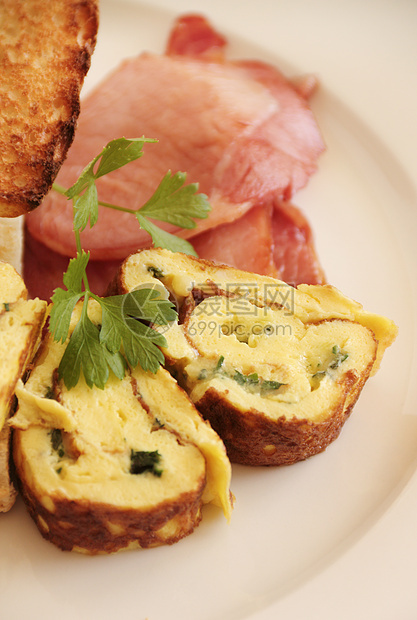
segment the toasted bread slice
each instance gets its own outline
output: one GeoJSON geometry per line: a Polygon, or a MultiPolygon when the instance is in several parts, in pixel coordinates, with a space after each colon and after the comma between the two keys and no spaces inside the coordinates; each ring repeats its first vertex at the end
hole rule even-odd
{"type": "Polygon", "coordinates": [[[97,0],[47,0],[2,0],[0,6],[0,216],[13,217],[27,212],[39,205],[43,197],[49,190],[72,142],[80,105],[79,101],[80,91],[94,49],[98,24],[98,11],[97,0]]]}
{"type": "Polygon", "coordinates": [[[44,322],[47,304],[39,299],[26,301],[27,292],[22,279],[11,265],[0,262],[0,512],[9,510],[13,504],[16,492],[10,479],[9,466],[9,446],[10,434],[8,426],[9,413],[13,403],[16,385],[31,360],[39,342],[41,330],[44,322]]]}
{"type": "MultiPolygon", "coordinates": [[[[173,543],[191,533],[200,521],[202,504],[212,502],[222,506],[226,517],[230,518],[231,506],[230,484],[231,468],[223,443],[207,422],[203,420],[188,397],[163,367],[155,375],[137,368],[128,372],[123,380],[111,377],[104,390],[88,388],[82,377],[75,388],[69,391],[57,380],[57,367],[66,345],[54,342],[47,333],[28,381],[17,388],[18,409],[11,421],[14,431],[14,461],[22,495],[42,535],[62,549],[94,554],[115,552],[119,550],[173,543]]],[[[98,304],[90,302],[90,315],[96,323],[102,319],[98,304]]]]}
{"type": "Polygon", "coordinates": [[[252,465],[274,465],[291,464],[324,450],[338,435],[369,376],[376,371],[386,348],[396,338],[397,328],[391,320],[368,312],[331,286],[304,285],[294,288],[281,281],[159,249],[140,251],[123,262],[111,291],[122,293],[157,279],[166,286],[179,307],[179,321],[164,332],[168,345],[164,351],[167,362],[199,410],[222,438],[232,461],[252,465]]]}

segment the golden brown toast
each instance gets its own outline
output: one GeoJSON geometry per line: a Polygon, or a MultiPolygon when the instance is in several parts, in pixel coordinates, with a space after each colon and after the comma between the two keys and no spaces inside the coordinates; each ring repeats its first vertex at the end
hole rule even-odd
{"type": "Polygon", "coordinates": [[[47,307],[47,303],[38,299],[26,301],[27,292],[22,280],[13,267],[6,263],[0,262],[0,513],[10,509],[14,501],[15,493],[10,477],[9,468],[9,442],[10,434],[8,426],[8,419],[13,404],[16,385],[31,360],[39,342],[40,334],[44,321],[47,307]]]}
{"type": "Polygon", "coordinates": [[[98,23],[98,0],[3,0],[0,4],[0,216],[13,217],[28,212],[40,204],[42,199],[49,190],[72,142],[80,105],[80,90],[86,73],[90,65],[90,58],[95,46],[98,23]]]}
{"type": "MultiPolygon", "coordinates": [[[[30,513],[43,536],[62,549],[94,554],[115,552],[120,550],[174,543],[192,532],[200,522],[203,503],[213,503],[222,507],[226,517],[230,518],[231,506],[230,484],[231,468],[223,443],[207,422],[203,420],[186,394],[163,367],[155,374],[138,368],[127,371],[123,381],[111,376],[104,389],[89,388],[83,378],[69,392],[57,377],[57,370],[65,345],[53,341],[51,334],[46,334],[27,383],[17,387],[18,409],[11,421],[13,429],[13,456],[21,493],[30,513]]],[[[101,312],[97,302],[90,302],[90,315],[95,324],[101,321],[101,312]]]]}
{"type": "Polygon", "coordinates": [[[281,281],[159,249],[138,251],[123,263],[112,287],[112,292],[123,293],[157,280],[168,289],[179,310],[179,321],[164,332],[168,345],[164,352],[168,366],[189,395],[197,408],[222,438],[231,461],[251,465],[277,465],[290,464],[322,451],[338,436],[368,377],[376,371],[386,348],[396,338],[397,328],[389,319],[365,311],[362,306],[331,286],[303,285],[294,288],[281,281]]]}

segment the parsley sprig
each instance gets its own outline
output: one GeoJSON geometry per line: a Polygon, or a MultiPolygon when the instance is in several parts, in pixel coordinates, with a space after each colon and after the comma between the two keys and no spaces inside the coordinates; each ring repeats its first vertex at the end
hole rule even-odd
{"type": "Polygon", "coordinates": [[[88,254],[82,251],[77,257],[71,260],[63,279],[67,290],[58,287],[53,294],[49,328],[55,340],[65,342],[70,330],[71,320],[76,304],[83,298],[80,317],[73,330],[58,368],[59,378],[63,379],[68,390],[78,383],[82,371],[88,387],[96,386],[103,389],[108,380],[110,369],[120,380],[124,377],[127,365],[134,367],[139,363],[143,369],[155,372],[164,361],[164,357],[159,347],[167,346],[166,339],[161,333],[152,328],[150,324],[166,325],[175,320],[177,315],[172,303],[168,300],[161,298],[159,290],[144,288],[134,290],[126,294],[102,298],[93,293],[88,285],[84,286],[83,270],[88,261],[88,254]],[[101,325],[96,325],[88,315],[89,299],[93,299],[101,306],[101,325]]]}
{"type": "Polygon", "coordinates": [[[185,185],[186,173],[168,171],[151,197],[144,205],[137,209],[132,209],[99,200],[96,184],[97,179],[143,156],[143,147],[145,143],[154,143],[157,141],[143,137],[135,139],[118,138],[108,143],[101,152],[86,166],[75,184],[67,190],[54,183],[54,188],[68,198],[73,200],[74,208],[74,231],[82,232],[89,223],[92,228],[97,222],[99,214],[99,205],[116,210],[130,213],[135,216],[141,228],[149,233],[155,246],[196,256],[194,249],[189,242],[162,229],[151,221],[151,219],[169,223],[182,228],[191,229],[196,227],[195,218],[206,219],[211,209],[205,194],[197,193],[198,183],[192,183],[185,185]]]}
{"type": "Polygon", "coordinates": [[[161,296],[157,289],[141,288],[122,295],[107,297],[100,297],[91,291],[86,272],[90,254],[82,249],[80,233],[89,225],[93,228],[99,217],[99,205],[133,214],[141,227],[149,233],[155,246],[196,255],[189,242],[159,228],[151,219],[170,223],[182,228],[190,229],[196,226],[194,218],[206,218],[210,210],[206,195],[197,193],[197,184],[185,185],[186,173],[168,171],[152,196],[143,206],[135,210],[103,202],[99,199],[95,180],[143,156],[143,144],[157,141],[143,137],[136,139],[119,138],[108,143],[104,148],[84,169],[76,183],[67,190],[55,184],[53,188],[73,201],[73,225],[77,249],[77,256],[71,260],[63,277],[64,288],[55,289],[52,299],[49,328],[54,339],[59,342],[68,342],[58,369],[58,374],[69,390],[77,384],[82,373],[88,386],[96,386],[103,389],[112,371],[117,378],[122,379],[128,366],[134,367],[140,364],[142,368],[155,373],[165,360],[160,348],[167,345],[165,337],[153,325],[166,325],[175,320],[177,314],[171,302],[161,296]],[[101,325],[94,324],[89,315],[89,299],[95,300],[101,307],[101,325]],[[79,318],[70,334],[71,325],[74,309],[83,300],[79,318]]]}

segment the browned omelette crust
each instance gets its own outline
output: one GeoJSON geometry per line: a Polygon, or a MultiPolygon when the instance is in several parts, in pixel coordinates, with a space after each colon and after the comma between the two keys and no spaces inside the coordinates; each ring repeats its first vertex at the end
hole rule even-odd
{"type": "Polygon", "coordinates": [[[194,403],[205,419],[209,420],[213,428],[222,438],[231,462],[253,466],[270,466],[289,465],[308,458],[323,451],[338,437],[356,402],[372,368],[371,362],[366,372],[360,378],[352,371],[347,372],[342,379],[344,390],[338,405],[329,410],[324,420],[319,422],[294,417],[289,419],[283,416],[274,420],[253,409],[242,412],[225,399],[221,399],[214,389],[209,388],[201,400],[194,403]]]}
{"type": "MultiPolygon", "coordinates": [[[[192,264],[198,265],[202,272],[207,274],[206,286],[207,290],[204,292],[205,296],[210,295],[218,295],[222,294],[222,289],[217,286],[213,279],[213,269],[226,274],[234,269],[228,265],[219,263],[206,259],[194,257],[193,255],[187,255],[187,259],[192,264]]],[[[124,267],[129,258],[141,253],[143,250],[139,249],[136,253],[130,255],[120,264],[116,273],[106,290],[106,296],[129,293],[129,289],[126,284],[126,279],[124,267]]],[[[191,307],[184,307],[184,320],[196,305],[192,295],[192,291],[190,291],[190,295],[185,299],[183,303],[190,303],[191,307]]]]}
{"type": "Polygon", "coordinates": [[[11,509],[15,501],[17,493],[10,471],[10,454],[11,430],[7,422],[6,422],[0,432],[0,512],[6,512],[11,509]]]}
{"type": "Polygon", "coordinates": [[[0,58],[0,194],[0,216],[13,217],[28,212],[38,206],[45,195],[50,189],[71,145],[80,109],[80,92],[95,45],[98,26],[98,0],[3,0],[0,4],[0,43],[2,50],[0,58]]]}
{"type": "Polygon", "coordinates": [[[199,487],[193,492],[183,493],[173,501],[166,501],[144,511],[133,509],[118,509],[108,504],[78,500],[74,501],[57,495],[52,498],[51,510],[47,509],[39,496],[26,478],[20,442],[21,433],[16,433],[14,439],[14,455],[19,491],[31,516],[43,537],[65,551],[74,550],[92,555],[113,553],[124,549],[140,547],[144,549],[165,544],[173,544],[194,531],[201,519],[202,496],[206,478],[202,476],[199,487]]]}
{"type": "Polygon", "coordinates": [[[194,403],[199,411],[223,440],[230,460],[235,463],[254,466],[270,466],[289,465],[308,458],[325,450],[339,435],[355,404],[371,372],[376,356],[376,347],[375,353],[364,372],[360,375],[351,369],[336,382],[343,387],[338,403],[322,411],[324,419],[318,422],[294,416],[290,418],[283,416],[275,420],[252,408],[245,411],[239,409],[211,387],[205,392],[202,398],[194,403]]]}
{"type": "MultiPolygon", "coordinates": [[[[247,408],[229,397],[229,389],[219,390],[211,386],[191,399],[199,411],[223,440],[229,457],[232,462],[254,466],[275,466],[291,464],[321,452],[338,437],[358,398],[365,383],[378,366],[385,341],[391,343],[397,329],[387,323],[385,318],[365,313],[362,308],[353,301],[335,294],[333,287],[300,287],[293,294],[300,297],[300,304],[306,303],[306,317],[311,317],[307,297],[311,290],[310,300],[314,305],[323,293],[323,310],[309,321],[304,319],[305,325],[317,325],[335,320],[356,323],[365,327],[376,346],[369,349],[369,356],[360,370],[350,368],[336,378],[337,396],[330,403],[324,399],[320,415],[308,415],[309,411],[295,415],[270,416],[248,404],[247,408]],[[327,296],[335,301],[334,311],[327,300],[327,296]],[[391,332],[392,338],[387,337],[391,332]]],[[[168,289],[173,286],[175,295],[175,284],[171,285],[170,277],[191,273],[190,282],[204,283],[207,290],[200,290],[201,286],[190,289],[187,296],[183,296],[179,310],[179,325],[184,325],[184,339],[201,357],[202,353],[190,335],[186,323],[203,297],[230,295],[230,288],[221,285],[215,286],[214,282],[227,278],[226,282],[240,282],[244,276],[247,282],[259,281],[259,287],[272,281],[204,260],[179,255],[177,271],[172,255],[163,250],[141,251],[132,257],[132,272],[128,272],[129,258],[122,265],[109,290],[114,294],[127,292],[135,283],[134,274],[140,283],[146,279],[146,272],[155,268],[161,271],[161,282],[168,281],[168,289]],[[145,257],[141,263],[141,255],[145,257]]],[[[187,368],[187,363],[182,361],[180,353],[173,353],[168,346],[164,351],[167,364],[189,394],[193,394],[195,385],[193,378],[189,384],[183,367],[187,368]]],[[[220,349],[216,352],[227,361],[226,351],[220,349]]],[[[251,372],[258,370],[255,365],[251,372]]],[[[268,303],[272,309],[275,304],[268,303]]]]}

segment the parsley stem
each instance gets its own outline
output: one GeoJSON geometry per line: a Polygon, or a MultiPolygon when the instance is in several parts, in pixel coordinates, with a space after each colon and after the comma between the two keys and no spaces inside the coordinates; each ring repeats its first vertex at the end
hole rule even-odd
{"type": "Polygon", "coordinates": [[[54,182],[52,188],[59,193],[63,195],[65,195],[67,190],[62,186],[54,182]]]}
{"type": "Polygon", "coordinates": [[[89,289],[88,293],[89,297],[90,297],[95,300],[99,303],[101,302],[103,298],[95,294],[91,291],[89,289]]]}
{"type": "Polygon", "coordinates": [[[98,204],[105,207],[124,212],[132,213],[132,214],[136,213],[137,209],[130,209],[125,207],[121,207],[104,201],[98,200],[98,204]]]}
{"type": "MultiPolygon", "coordinates": [[[[83,251],[82,248],[80,236],[80,231],[74,228],[74,232],[76,241],[77,253],[77,257],[81,256],[83,251]]],[[[83,276],[83,281],[86,292],[90,292],[90,289],[86,271],[84,271],[83,276]]]]}
{"type": "MultiPolygon", "coordinates": [[[[120,211],[134,214],[138,210],[134,209],[130,209],[125,207],[121,207],[104,201],[98,200],[98,205],[120,211]]],[[[66,196],[66,194],[67,190],[62,186],[56,183],[53,183],[53,189],[62,195],[66,196]]]]}
{"type": "MultiPolygon", "coordinates": [[[[134,214],[138,210],[134,209],[130,209],[125,207],[121,207],[104,201],[98,200],[98,205],[120,211],[134,214]]],[[[53,183],[52,189],[56,191],[62,195],[66,196],[66,194],[67,190],[62,186],[57,183],[53,183]]]]}

